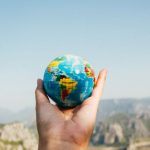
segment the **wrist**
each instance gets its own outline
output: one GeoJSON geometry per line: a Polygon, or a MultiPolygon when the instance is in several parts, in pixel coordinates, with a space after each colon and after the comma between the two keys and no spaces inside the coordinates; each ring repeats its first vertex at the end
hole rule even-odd
{"type": "Polygon", "coordinates": [[[38,150],[65,150],[63,149],[68,150],[86,150],[86,148],[78,145],[74,143],[72,143],[68,141],[60,141],[52,139],[50,139],[47,141],[39,140],[39,143],[38,150]]]}

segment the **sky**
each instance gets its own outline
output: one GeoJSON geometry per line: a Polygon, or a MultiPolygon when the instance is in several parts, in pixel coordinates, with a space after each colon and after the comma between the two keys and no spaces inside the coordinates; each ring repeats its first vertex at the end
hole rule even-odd
{"type": "Polygon", "coordinates": [[[140,99],[141,98],[150,96],[150,8],[150,0],[126,0],[122,1],[118,0],[91,0],[78,0],[74,1],[70,0],[47,0],[43,1],[39,0],[0,0],[0,108],[6,108],[15,111],[17,111],[30,106],[34,106],[35,102],[34,93],[37,78],[43,78],[44,71],[50,61],[59,56],[66,54],[73,54],[83,57],[91,63],[97,75],[99,71],[104,67],[108,69],[108,75],[106,85],[104,90],[103,99],[113,98],[115,99],[131,97],[140,99]]]}

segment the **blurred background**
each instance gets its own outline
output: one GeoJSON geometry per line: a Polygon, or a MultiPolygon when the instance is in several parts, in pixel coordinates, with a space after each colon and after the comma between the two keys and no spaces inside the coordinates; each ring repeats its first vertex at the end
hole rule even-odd
{"type": "Polygon", "coordinates": [[[0,0],[0,91],[0,150],[21,150],[25,149],[32,150],[37,149],[37,136],[35,120],[35,104],[34,93],[37,78],[43,78],[44,71],[50,61],[56,57],[65,54],[73,54],[81,56],[90,62],[95,70],[96,74],[104,67],[108,69],[108,76],[106,85],[102,99],[100,103],[95,127],[88,150],[150,150],[150,144],[150,68],[150,0],[128,0],[124,1],[116,0],[107,0],[103,1],[99,0],[65,1],[60,0],[52,1],[28,0],[24,1],[16,0],[0,0]]]}

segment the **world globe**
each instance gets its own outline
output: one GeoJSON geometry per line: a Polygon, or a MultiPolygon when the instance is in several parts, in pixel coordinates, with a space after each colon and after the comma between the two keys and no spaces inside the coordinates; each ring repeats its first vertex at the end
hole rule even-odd
{"type": "Polygon", "coordinates": [[[58,57],[51,62],[50,63],[45,70],[43,82],[44,89],[46,93],[53,101],[57,103],[58,106],[63,107],[74,107],[78,105],[79,105],[90,96],[94,87],[95,83],[95,75],[93,70],[90,64],[85,60],[78,56],[70,55],[66,55],[58,57]]]}

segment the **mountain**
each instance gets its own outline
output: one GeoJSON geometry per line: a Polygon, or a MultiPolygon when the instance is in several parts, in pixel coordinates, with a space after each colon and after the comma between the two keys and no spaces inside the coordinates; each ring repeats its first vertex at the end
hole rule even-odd
{"type": "Polygon", "coordinates": [[[7,109],[1,108],[0,109],[0,123],[5,123],[10,122],[12,117],[13,117],[13,112],[7,109]]]}
{"type": "MultiPolygon", "coordinates": [[[[149,148],[150,144],[150,98],[136,99],[127,98],[125,99],[112,99],[102,100],[100,103],[97,115],[97,120],[95,126],[94,131],[91,138],[91,145],[104,146],[109,148],[111,147],[115,147],[115,149],[122,150],[128,149],[129,150],[141,149],[146,147],[149,148]]],[[[11,149],[20,149],[20,147],[24,148],[29,146],[34,148],[37,144],[37,133],[35,121],[35,108],[29,107],[18,112],[14,113],[6,109],[0,109],[0,149],[4,150],[8,147],[11,147],[11,149]],[[28,139],[32,139],[33,141],[26,145],[28,139]],[[29,144],[34,143],[33,146],[29,144]],[[28,138],[24,137],[28,136],[28,138]]]]}
{"type": "Polygon", "coordinates": [[[143,143],[146,139],[150,147],[150,111],[149,113],[146,109],[146,113],[144,110],[144,113],[141,115],[140,116],[138,112],[132,113],[116,113],[108,117],[101,122],[98,122],[95,127],[91,140],[91,143],[94,145],[102,145],[112,146],[117,145],[115,144],[120,145],[126,147],[128,146],[130,142],[135,143],[140,141],[143,143]]]}
{"type": "Polygon", "coordinates": [[[135,150],[137,148],[141,149],[146,147],[150,149],[150,98],[136,99],[127,98],[125,99],[118,99],[116,100],[112,99],[102,100],[100,103],[97,115],[97,120],[93,134],[91,140],[91,144],[94,145],[99,145],[116,146],[116,145],[121,149],[127,149],[128,146],[128,150],[132,150],[133,146],[135,150]]]}
{"type": "MultiPolygon", "coordinates": [[[[109,99],[101,100],[100,102],[98,111],[97,116],[97,123],[104,120],[108,117],[118,113],[124,113],[131,114],[135,113],[139,115],[139,117],[142,117],[143,114],[145,118],[146,117],[149,117],[150,113],[146,113],[149,112],[150,112],[150,98],[136,99],[128,98],[124,99],[109,99]],[[147,114],[149,116],[146,116],[147,114]],[[145,113],[146,115],[144,115],[145,113]]],[[[0,108],[0,123],[6,123],[10,122],[19,121],[32,124],[31,123],[34,121],[35,121],[35,108],[31,107],[28,107],[16,113],[12,112],[9,110],[2,108],[0,108]]]]}
{"type": "Polygon", "coordinates": [[[34,107],[30,107],[26,108],[20,111],[15,113],[9,110],[2,108],[0,108],[0,123],[4,124],[6,123],[17,122],[19,122],[17,121],[22,122],[26,124],[31,124],[35,119],[35,109],[32,108],[34,107]]]}
{"type": "Polygon", "coordinates": [[[101,121],[102,121],[108,117],[118,113],[124,113],[131,114],[135,113],[141,115],[144,113],[149,114],[150,116],[150,113],[146,113],[146,112],[150,112],[150,98],[136,99],[129,98],[125,98],[123,99],[111,99],[101,100],[100,102],[98,111],[97,116],[97,123],[101,121]]]}

